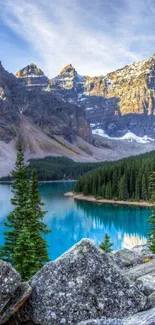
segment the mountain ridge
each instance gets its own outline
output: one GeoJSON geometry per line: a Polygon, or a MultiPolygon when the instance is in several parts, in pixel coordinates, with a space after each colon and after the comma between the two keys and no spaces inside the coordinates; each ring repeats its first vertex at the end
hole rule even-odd
{"type": "MultiPolygon", "coordinates": [[[[33,158],[41,158],[48,155],[62,155],[71,158],[76,161],[101,161],[118,159],[132,155],[134,155],[155,149],[155,145],[154,141],[155,137],[154,93],[155,83],[155,55],[141,63],[127,66],[105,76],[94,77],[80,76],[73,66],[69,64],[65,66],[57,77],[50,79],[46,76],[42,70],[32,63],[20,70],[14,75],[6,71],[0,63],[0,107],[1,111],[0,132],[0,139],[4,149],[0,151],[0,174],[4,173],[5,168],[1,167],[8,158],[7,150],[13,153],[12,160],[14,162],[16,144],[22,139],[25,151],[25,155],[26,159],[33,158]],[[128,95],[126,97],[126,114],[122,113],[124,102],[124,92],[128,86],[128,95]],[[135,101],[135,112],[129,112],[131,103],[134,104],[131,98],[135,101]],[[149,109],[144,111],[144,107],[149,102],[152,107],[148,105],[149,109]],[[133,75],[137,78],[138,82],[138,87],[134,80],[133,75]],[[129,77],[122,81],[126,73],[129,77]],[[147,101],[143,98],[146,93],[147,101]],[[140,80],[143,86],[139,86],[140,80]],[[133,96],[135,90],[137,95],[133,96]],[[136,109],[140,106],[141,110],[136,109]],[[74,153],[78,153],[78,157],[74,153]]],[[[6,170],[10,171],[10,167],[6,170]]]]}
{"type": "MultiPolygon", "coordinates": [[[[76,73],[80,79],[80,83],[77,84],[75,74],[70,74],[70,78],[62,78],[61,74],[51,80],[51,89],[57,97],[84,107],[89,123],[94,124],[93,130],[100,128],[106,132],[110,137],[123,137],[129,130],[139,136],[147,136],[155,138],[155,131],[154,129],[155,121],[154,117],[155,113],[155,53],[150,58],[126,66],[109,73],[105,76],[102,75],[97,77],[79,76],[77,72],[76,73]]],[[[72,67],[72,71],[74,71],[75,67],[72,67]]]]}

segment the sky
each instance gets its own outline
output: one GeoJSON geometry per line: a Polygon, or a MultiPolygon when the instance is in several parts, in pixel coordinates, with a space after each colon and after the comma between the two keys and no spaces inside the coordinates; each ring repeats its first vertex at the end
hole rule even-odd
{"type": "Polygon", "coordinates": [[[152,55],[155,51],[155,25],[154,21],[155,13],[155,0],[0,0],[0,59],[6,70],[13,73],[31,63],[37,64],[49,78],[56,76],[61,70],[65,66],[70,63],[75,67],[79,74],[92,76],[99,75],[103,75],[122,67],[127,64],[144,59],[152,55]]]}

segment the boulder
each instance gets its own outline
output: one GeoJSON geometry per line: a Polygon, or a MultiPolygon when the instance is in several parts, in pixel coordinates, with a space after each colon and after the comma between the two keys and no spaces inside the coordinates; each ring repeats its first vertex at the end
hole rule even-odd
{"type": "Polygon", "coordinates": [[[155,308],[152,308],[152,309],[138,313],[129,317],[123,319],[123,325],[154,325],[155,323],[155,308]]]}
{"type": "Polygon", "coordinates": [[[151,304],[152,307],[155,307],[155,291],[153,292],[149,295],[149,297],[151,304]]]}
{"type": "Polygon", "coordinates": [[[147,311],[144,311],[128,317],[121,319],[109,319],[105,318],[93,320],[90,320],[83,322],[78,323],[77,325],[154,325],[155,323],[155,308],[154,308],[147,311]]]}
{"type": "Polygon", "coordinates": [[[29,284],[27,283],[22,283],[21,281],[21,277],[18,272],[15,271],[10,264],[6,263],[7,262],[0,261],[0,324],[5,324],[12,315],[23,305],[26,300],[30,295],[32,290],[29,284]]]}
{"type": "Polygon", "coordinates": [[[131,267],[135,266],[135,265],[143,263],[143,257],[139,254],[131,250],[125,248],[113,253],[111,253],[111,256],[114,260],[117,265],[122,268],[131,267]]]}
{"type": "Polygon", "coordinates": [[[130,269],[125,271],[124,274],[125,275],[129,276],[131,279],[135,280],[140,277],[144,276],[148,274],[150,274],[155,271],[155,259],[152,260],[147,263],[144,263],[141,265],[136,266],[130,269]]]}
{"type": "Polygon", "coordinates": [[[104,253],[98,248],[88,239],[84,239],[74,246],[67,252],[55,261],[47,264],[34,276],[30,282],[32,289],[32,294],[23,308],[17,313],[17,317],[20,322],[32,321],[36,324],[47,325],[51,324],[56,325],[61,324],[74,325],[81,321],[91,319],[95,319],[103,317],[120,318],[124,316],[129,315],[148,308],[149,307],[148,298],[133,284],[123,275],[121,271],[114,263],[108,255],[104,253]]]}
{"type": "Polygon", "coordinates": [[[132,280],[136,281],[137,285],[139,286],[142,284],[144,288],[146,295],[150,295],[154,290],[155,292],[155,259],[154,259],[147,263],[144,263],[140,265],[124,271],[124,275],[129,277],[132,280]]]}
{"type": "Polygon", "coordinates": [[[21,278],[20,276],[10,265],[3,261],[0,261],[0,314],[10,299],[13,295],[16,290],[19,286],[21,282],[21,278]]]}
{"type": "Polygon", "coordinates": [[[131,268],[138,265],[151,261],[153,259],[155,259],[155,254],[151,253],[149,249],[149,245],[148,243],[144,245],[139,245],[132,248],[133,249],[128,249],[124,248],[119,250],[120,251],[113,252],[110,254],[113,259],[117,265],[118,265],[122,268],[131,268]]]}

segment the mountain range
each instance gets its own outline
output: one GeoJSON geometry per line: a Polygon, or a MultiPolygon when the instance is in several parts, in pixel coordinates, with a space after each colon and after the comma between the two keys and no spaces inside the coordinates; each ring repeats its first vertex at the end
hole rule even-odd
{"type": "Polygon", "coordinates": [[[96,161],[115,160],[127,156],[134,155],[155,149],[155,53],[150,58],[140,62],[128,65],[123,68],[110,73],[105,76],[92,77],[79,75],[75,68],[70,64],[63,68],[59,75],[52,79],[44,75],[43,71],[34,64],[31,64],[19,71],[14,75],[6,71],[0,62],[0,110],[1,114],[0,125],[0,176],[8,174],[12,168],[15,160],[17,144],[21,141],[24,147],[26,160],[30,158],[37,158],[47,156],[65,156],[71,158],[76,161],[96,161]]]}

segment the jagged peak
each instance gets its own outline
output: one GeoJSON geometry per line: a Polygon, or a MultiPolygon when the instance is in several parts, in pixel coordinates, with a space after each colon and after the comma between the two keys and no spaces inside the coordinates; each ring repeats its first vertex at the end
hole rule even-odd
{"type": "Polygon", "coordinates": [[[68,64],[61,70],[60,75],[63,75],[67,73],[70,74],[77,74],[76,70],[75,69],[72,64],[68,64]]]}
{"type": "Polygon", "coordinates": [[[21,77],[34,76],[34,75],[39,76],[44,76],[44,72],[39,68],[38,67],[36,64],[32,63],[28,65],[22,69],[16,72],[16,77],[21,78],[21,77]]]}

